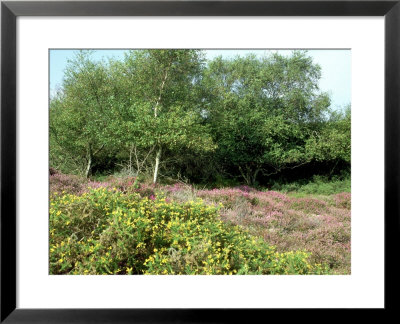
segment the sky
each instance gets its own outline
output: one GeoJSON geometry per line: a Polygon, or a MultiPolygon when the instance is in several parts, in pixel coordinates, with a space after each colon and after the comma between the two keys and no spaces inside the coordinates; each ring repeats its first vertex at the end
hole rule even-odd
{"type": "MultiPolygon", "coordinates": [[[[319,85],[321,91],[328,92],[331,98],[331,107],[336,110],[341,110],[347,105],[351,103],[351,50],[308,50],[308,55],[313,58],[313,62],[319,64],[321,68],[321,77],[319,85]]],[[[50,93],[53,94],[57,89],[61,87],[65,69],[69,59],[73,58],[75,54],[75,50],[64,50],[59,49],[55,50],[50,50],[50,93]]],[[[238,55],[243,56],[252,53],[258,56],[263,56],[272,52],[277,52],[283,55],[290,55],[293,50],[236,50],[231,49],[227,50],[205,50],[206,58],[212,59],[220,55],[225,58],[232,58],[238,55]]],[[[96,50],[91,57],[96,60],[111,58],[118,59],[123,59],[125,50],[96,50]]]]}

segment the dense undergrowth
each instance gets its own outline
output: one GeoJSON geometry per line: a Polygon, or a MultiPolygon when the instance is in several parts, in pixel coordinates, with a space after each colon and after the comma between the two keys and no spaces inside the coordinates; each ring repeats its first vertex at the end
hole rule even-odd
{"type": "Polygon", "coordinates": [[[55,174],[50,177],[51,196],[50,207],[50,274],[322,274],[333,273],[350,274],[350,193],[343,193],[327,196],[295,197],[275,191],[259,191],[247,186],[209,190],[201,190],[182,184],[155,186],[139,183],[133,178],[109,178],[102,181],[87,181],[81,178],[67,175],[55,174]]]}
{"type": "Polygon", "coordinates": [[[351,192],[351,182],[350,177],[346,177],[342,179],[339,178],[335,179],[329,179],[322,177],[315,177],[310,181],[297,181],[287,184],[276,183],[270,187],[273,190],[285,192],[295,192],[299,194],[329,195],[336,194],[344,192],[351,192]]]}

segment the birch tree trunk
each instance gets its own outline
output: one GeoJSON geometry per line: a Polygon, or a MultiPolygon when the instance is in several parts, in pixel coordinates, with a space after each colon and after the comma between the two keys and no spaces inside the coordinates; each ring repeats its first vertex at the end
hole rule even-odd
{"type": "Polygon", "coordinates": [[[85,177],[88,178],[91,170],[92,160],[92,155],[91,146],[89,143],[87,150],[87,165],[85,173],[85,177]]]}
{"type": "MultiPolygon", "coordinates": [[[[166,82],[168,77],[168,67],[165,72],[164,77],[162,83],[160,87],[159,96],[156,102],[154,109],[154,117],[157,118],[158,114],[158,108],[162,97],[162,93],[166,82]]],[[[159,149],[156,154],[155,166],[154,171],[153,179],[153,183],[154,185],[157,181],[157,180],[159,165],[161,157],[162,149],[160,144],[159,149]]]]}
{"type": "Polygon", "coordinates": [[[159,169],[159,165],[161,157],[162,150],[161,146],[160,146],[158,151],[157,151],[155,163],[154,175],[153,179],[153,183],[154,185],[157,181],[158,171],[159,169]]]}

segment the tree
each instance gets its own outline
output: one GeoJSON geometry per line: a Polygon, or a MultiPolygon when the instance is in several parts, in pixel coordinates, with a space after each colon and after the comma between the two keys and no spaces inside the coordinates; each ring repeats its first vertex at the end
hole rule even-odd
{"type": "Polygon", "coordinates": [[[105,150],[107,142],[106,132],[109,115],[108,106],[109,90],[107,84],[108,77],[106,69],[102,63],[95,63],[90,58],[91,51],[80,51],[72,61],[67,66],[62,88],[58,96],[52,99],[50,103],[50,148],[51,162],[70,161],[69,169],[73,164],[78,171],[88,177],[99,154],[105,150]]]}
{"type": "Polygon", "coordinates": [[[313,163],[332,165],[341,161],[350,164],[350,108],[344,115],[329,111],[330,101],[328,95],[319,91],[318,84],[321,74],[320,69],[304,51],[294,51],[289,57],[276,54],[263,57],[252,55],[230,59],[216,58],[206,64],[203,53],[197,50],[137,50],[128,52],[123,60],[94,61],[88,51],[80,51],[68,65],[62,86],[58,94],[50,101],[50,165],[68,173],[78,172],[89,177],[92,173],[116,171],[116,165],[127,165],[130,174],[150,173],[155,184],[161,175],[190,177],[196,181],[207,181],[228,176],[232,179],[241,179],[248,184],[253,185],[260,181],[269,181],[270,176],[313,163]]]}
{"type": "Polygon", "coordinates": [[[202,120],[200,107],[194,96],[197,82],[201,71],[202,63],[201,52],[194,50],[146,50],[144,51],[132,51],[125,59],[124,63],[120,67],[124,80],[123,82],[130,104],[123,107],[124,112],[119,111],[119,115],[124,115],[122,122],[128,140],[133,148],[139,147],[155,153],[154,162],[153,183],[157,182],[162,155],[164,150],[176,150],[183,147],[201,151],[213,150],[212,140],[206,127],[201,124],[202,120]]]}
{"type": "Polygon", "coordinates": [[[320,77],[320,69],[305,52],[295,51],[290,57],[274,54],[260,59],[253,55],[227,60],[218,58],[209,63],[208,67],[204,74],[203,87],[209,89],[206,97],[208,120],[211,126],[214,139],[218,146],[217,155],[218,160],[228,168],[233,168],[237,170],[246,183],[254,185],[260,172],[266,175],[278,172],[285,168],[294,167],[309,161],[305,151],[306,142],[312,131],[320,127],[330,103],[328,95],[318,92],[318,81],[320,77]]]}
{"type": "Polygon", "coordinates": [[[329,119],[319,131],[314,131],[308,140],[306,145],[307,153],[311,159],[318,161],[337,161],[343,161],[350,164],[351,158],[351,108],[349,104],[342,113],[336,111],[332,112],[329,119]]]}

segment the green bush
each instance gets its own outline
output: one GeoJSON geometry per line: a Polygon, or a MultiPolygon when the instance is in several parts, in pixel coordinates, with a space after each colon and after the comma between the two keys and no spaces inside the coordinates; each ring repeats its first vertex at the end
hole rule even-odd
{"type": "Polygon", "coordinates": [[[137,193],[128,194],[99,187],[81,195],[52,195],[50,207],[50,274],[57,274],[278,274],[325,274],[329,271],[326,266],[310,263],[310,253],[302,251],[278,253],[273,246],[269,246],[263,239],[252,236],[237,226],[228,225],[219,219],[218,207],[207,206],[201,200],[184,203],[171,202],[162,197],[141,198],[137,193]]]}
{"type": "Polygon", "coordinates": [[[314,176],[313,180],[305,183],[303,182],[295,182],[287,184],[283,184],[275,183],[270,189],[285,192],[294,192],[307,194],[324,195],[329,195],[336,194],[344,192],[351,192],[351,182],[350,178],[344,179],[335,179],[329,180],[322,177],[314,176]]]}

